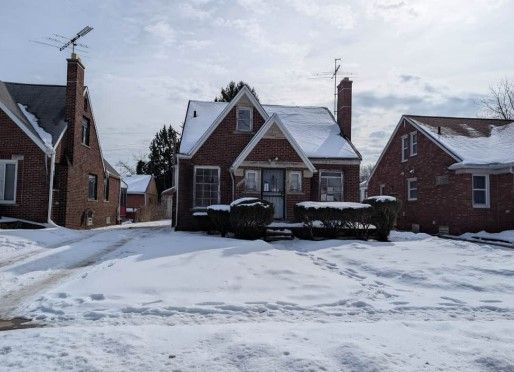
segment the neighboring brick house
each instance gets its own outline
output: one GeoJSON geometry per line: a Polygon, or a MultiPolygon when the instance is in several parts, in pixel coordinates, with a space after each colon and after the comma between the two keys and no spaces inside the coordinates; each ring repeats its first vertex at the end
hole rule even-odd
{"type": "Polygon", "coordinates": [[[127,185],[126,215],[126,217],[130,219],[134,219],[135,215],[140,208],[147,206],[155,206],[158,202],[158,194],[155,179],[153,175],[134,175],[123,178],[124,183],[127,185]]]}
{"type": "Polygon", "coordinates": [[[84,84],[84,66],[75,54],[67,62],[67,85],[47,85],[0,82],[0,215],[41,223],[52,222],[71,228],[86,228],[118,223],[120,175],[103,159],[88,91],[84,84]]]}
{"type": "Polygon", "coordinates": [[[429,233],[442,233],[459,234],[484,230],[494,232],[514,228],[514,121],[488,119],[403,115],[381,155],[368,182],[368,195],[384,194],[396,196],[403,202],[398,222],[399,229],[418,230],[429,233]]]}
{"type": "Polygon", "coordinates": [[[339,201],[359,201],[359,170],[361,157],[351,142],[351,117],[352,81],[346,78],[338,85],[338,118],[337,122],[326,107],[262,105],[246,86],[229,102],[213,102],[189,101],[183,128],[176,168],[176,229],[195,229],[197,221],[192,214],[204,211],[211,204],[227,204],[240,197],[253,196],[271,201],[274,205],[276,220],[292,220],[294,204],[308,200],[339,201]]]}

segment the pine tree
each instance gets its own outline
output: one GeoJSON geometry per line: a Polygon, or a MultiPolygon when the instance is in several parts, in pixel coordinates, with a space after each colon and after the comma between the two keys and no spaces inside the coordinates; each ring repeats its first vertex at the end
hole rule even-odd
{"type": "Polygon", "coordinates": [[[249,86],[248,84],[243,81],[241,81],[237,84],[233,81],[231,81],[225,88],[221,88],[221,91],[219,96],[214,99],[215,102],[230,102],[238,93],[245,85],[249,88],[253,95],[258,99],[257,95],[254,88],[249,86]]]}
{"type": "MultiPolygon", "coordinates": [[[[152,174],[155,178],[159,195],[164,190],[172,186],[173,184],[173,166],[175,163],[175,155],[178,150],[179,138],[178,133],[171,125],[167,127],[165,126],[157,132],[149,147],[150,152],[148,157],[149,161],[141,167],[144,168],[146,174],[152,174]]],[[[139,169],[139,162],[138,164],[138,171],[139,169]]]]}

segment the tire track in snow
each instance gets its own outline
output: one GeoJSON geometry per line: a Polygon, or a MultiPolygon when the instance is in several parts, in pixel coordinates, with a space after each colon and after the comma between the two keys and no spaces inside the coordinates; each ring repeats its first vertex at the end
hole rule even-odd
{"type": "MultiPolygon", "coordinates": [[[[44,291],[61,282],[65,279],[95,264],[102,258],[117,250],[134,238],[143,238],[152,232],[163,228],[147,228],[151,230],[142,234],[138,231],[136,236],[129,235],[124,237],[109,245],[105,248],[60,269],[53,271],[47,276],[17,289],[9,291],[0,297],[0,318],[8,318],[14,316],[14,312],[23,304],[39,293],[44,291]]],[[[86,239],[82,239],[77,242],[79,242],[86,239]]]]}

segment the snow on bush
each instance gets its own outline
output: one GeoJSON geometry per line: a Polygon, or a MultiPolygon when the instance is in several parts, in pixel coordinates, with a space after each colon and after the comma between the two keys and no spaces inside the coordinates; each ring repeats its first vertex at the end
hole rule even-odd
{"type": "Polygon", "coordinates": [[[373,200],[377,202],[393,202],[397,200],[395,197],[386,195],[381,195],[377,196],[370,196],[365,199],[369,200],[373,200]]]}
{"type": "Polygon", "coordinates": [[[302,208],[325,209],[336,209],[340,210],[353,209],[357,209],[370,208],[370,205],[366,204],[351,202],[322,202],[306,201],[304,202],[297,203],[297,207],[298,206],[302,208]]]}
{"type": "Polygon", "coordinates": [[[253,197],[244,197],[234,200],[230,205],[230,207],[233,207],[240,204],[257,201],[260,199],[253,197]]]}
{"type": "Polygon", "coordinates": [[[400,202],[393,198],[395,200],[390,200],[374,197],[364,199],[363,203],[369,204],[373,207],[371,215],[371,223],[376,227],[375,232],[375,237],[380,241],[388,241],[389,235],[396,223],[396,221],[400,208],[400,202]]]}
{"type": "Polygon", "coordinates": [[[262,238],[265,234],[266,228],[273,220],[274,209],[273,204],[265,200],[261,200],[254,198],[241,198],[246,199],[237,204],[231,205],[230,216],[230,222],[233,230],[237,238],[248,239],[257,239],[262,238]]]}
{"type": "Polygon", "coordinates": [[[224,211],[229,212],[230,210],[230,205],[220,204],[214,204],[216,205],[211,205],[207,207],[207,211],[211,210],[216,211],[224,211]]]}

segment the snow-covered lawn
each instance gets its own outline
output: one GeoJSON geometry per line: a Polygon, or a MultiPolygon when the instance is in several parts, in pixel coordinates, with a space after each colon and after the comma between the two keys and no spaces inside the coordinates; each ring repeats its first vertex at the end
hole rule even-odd
{"type": "Polygon", "coordinates": [[[57,228],[40,231],[0,231],[0,318],[23,316],[34,319],[46,327],[0,332],[0,368],[15,369],[222,370],[381,370],[514,370],[514,250],[409,233],[393,233],[391,243],[333,240],[316,242],[299,240],[271,243],[239,240],[169,230],[169,221],[79,232],[57,228]]]}

